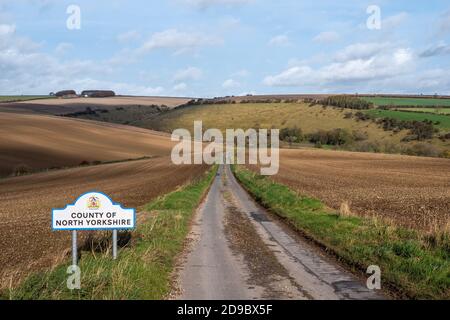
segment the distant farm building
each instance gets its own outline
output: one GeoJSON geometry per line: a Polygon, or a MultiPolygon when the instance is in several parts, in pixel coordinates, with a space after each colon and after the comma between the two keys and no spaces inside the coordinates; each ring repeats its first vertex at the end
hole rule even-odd
{"type": "Polygon", "coordinates": [[[76,92],[73,90],[63,90],[58,92],[57,92],[54,94],[55,96],[64,98],[71,97],[76,97],[76,92]]]}
{"type": "Polygon", "coordinates": [[[84,97],[113,97],[115,96],[115,92],[110,90],[84,90],[86,91],[82,91],[81,96],[84,97]]]}

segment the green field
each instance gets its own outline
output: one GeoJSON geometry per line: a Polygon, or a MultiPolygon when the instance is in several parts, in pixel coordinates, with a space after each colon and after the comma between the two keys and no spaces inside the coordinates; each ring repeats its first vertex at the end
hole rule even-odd
{"type": "Polygon", "coordinates": [[[397,110],[403,111],[421,112],[426,113],[441,114],[450,115],[450,107],[448,108],[398,108],[397,110]]]}
{"type": "Polygon", "coordinates": [[[450,107],[450,99],[426,98],[409,98],[387,97],[361,97],[361,99],[365,100],[372,103],[377,106],[445,106],[450,107]]]}
{"type": "Polygon", "coordinates": [[[0,96],[0,103],[3,102],[11,102],[26,101],[33,100],[44,99],[55,98],[55,97],[44,95],[21,95],[19,96],[0,96]]]}
{"type": "Polygon", "coordinates": [[[370,109],[372,110],[364,111],[378,118],[385,118],[383,117],[391,118],[399,120],[408,121],[421,121],[428,120],[434,123],[438,122],[441,123],[435,126],[441,129],[446,130],[450,129],[450,117],[446,115],[432,114],[428,113],[406,112],[402,111],[390,110],[370,109]]]}

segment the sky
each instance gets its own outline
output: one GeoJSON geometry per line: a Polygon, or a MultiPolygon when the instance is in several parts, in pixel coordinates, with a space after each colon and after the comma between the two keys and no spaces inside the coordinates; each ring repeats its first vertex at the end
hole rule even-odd
{"type": "Polygon", "coordinates": [[[65,89],[113,89],[117,94],[204,97],[253,94],[294,93],[379,93],[450,94],[450,4],[448,0],[407,1],[321,0],[310,1],[296,0],[271,1],[267,0],[98,0],[0,0],[0,95],[45,94],[65,89]]]}

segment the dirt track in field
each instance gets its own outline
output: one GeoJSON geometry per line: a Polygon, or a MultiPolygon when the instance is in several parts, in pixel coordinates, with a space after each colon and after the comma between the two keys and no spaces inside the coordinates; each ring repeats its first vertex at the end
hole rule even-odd
{"type": "Polygon", "coordinates": [[[349,201],[352,212],[363,215],[378,216],[389,219],[404,226],[425,230],[439,226],[443,226],[450,221],[450,160],[445,159],[414,157],[394,155],[344,152],[309,149],[301,150],[282,150],[280,154],[280,171],[273,179],[289,186],[303,194],[318,198],[334,209],[338,209],[344,201],[349,201]]]}
{"type": "Polygon", "coordinates": [[[207,166],[176,166],[172,164],[169,157],[161,158],[63,170],[0,180],[0,289],[8,286],[11,280],[15,283],[32,271],[50,267],[59,261],[67,254],[71,244],[70,237],[71,232],[51,232],[51,208],[65,207],[66,203],[71,203],[82,193],[94,190],[104,192],[127,207],[136,207],[146,203],[153,198],[168,192],[201,175],[206,170],[207,166]]]}
{"type": "Polygon", "coordinates": [[[166,155],[170,154],[172,144],[169,137],[147,130],[131,127],[91,121],[79,120],[52,116],[6,113],[0,112],[0,176],[10,175],[18,165],[24,164],[34,170],[58,167],[77,166],[83,161],[109,161],[166,155]]]}

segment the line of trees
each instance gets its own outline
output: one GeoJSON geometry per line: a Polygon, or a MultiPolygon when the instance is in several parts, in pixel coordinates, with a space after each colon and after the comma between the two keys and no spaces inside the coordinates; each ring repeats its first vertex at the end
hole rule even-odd
{"type": "Polygon", "coordinates": [[[338,95],[340,96],[331,96],[321,100],[321,104],[325,106],[329,106],[328,105],[337,107],[341,108],[356,109],[361,110],[366,109],[370,109],[374,107],[375,106],[371,103],[362,99],[350,96],[342,95],[338,95]]]}
{"type": "Polygon", "coordinates": [[[183,105],[178,106],[177,108],[181,108],[189,106],[202,105],[227,104],[234,104],[241,103],[239,104],[262,103],[297,103],[306,99],[301,99],[289,98],[285,99],[277,98],[258,98],[237,100],[233,97],[224,97],[226,98],[221,98],[205,99],[201,98],[197,99],[193,99],[189,101],[183,105]]]}

